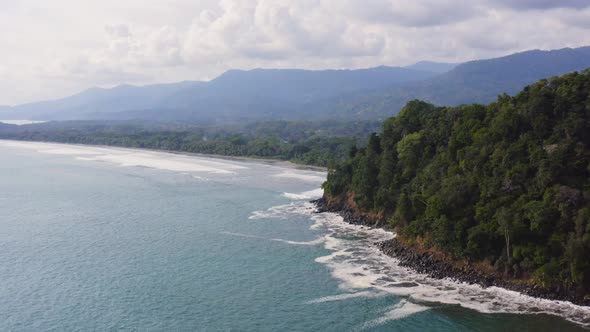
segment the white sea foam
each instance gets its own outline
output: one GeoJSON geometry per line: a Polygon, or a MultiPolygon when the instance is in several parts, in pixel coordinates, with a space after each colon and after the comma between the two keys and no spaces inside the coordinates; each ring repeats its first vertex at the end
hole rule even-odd
{"type": "Polygon", "coordinates": [[[262,237],[254,235],[239,233],[224,231],[223,231],[219,233],[221,234],[228,235],[238,237],[251,238],[260,239],[264,239],[264,237],[262,237]]]}
{"type": "Polygon", "coordinates": [[[281,195],[283,196],[290,199],[297,200],[304,200],[309,198],[301,194],[292,193],[288,193],[286,192],[281,195]]]}
{"type": "Polygon", "coordinates": [[[250,220],[263,219],[281,219],[285,220],[289,218],[290,215],[298,214],[299,215],[304,214],[308,214],[316,210],[311,204],[301,204],[298,202],[293,202],[289,204],[272,207],[266,210],[262,211],[253,211],[249,217],[250,220]]]}
{"type": "Polygon", "coordinates": [[[69,148],[65,147],[63,148],[57,148],[45,149],[39,150],[40,152],[49,154],[64,155],[71,155],[75,156],[86,155],[96,155],[99,153],[91,150],[85,150],[73,148],[69,148]]]}
{"type": "Polygon", "coordinates": [[[323,196],[323,189],[319,188],[318,189],[307,191],[301,193],[295,194],[297,193],[283,193],[282,195],[287,198],[295,200],[304,200],[317,199],[323,196]]]}
{"type": "Polygon", "coordinates": [[[160,156],[164,155],[167,156],[171,156],[178,160],[183,160],[189,162],[193,162],[194,160],[198,160],[200,164],[206,165],[208,167],[226,169],[231,169],[238,170],[249,169],[245,165],[238,165],[238,164],[227,159],[217,159],[208,157],[198,156],[193,156],[171,153],[150,151],[149,153],[156,156],[160,156]]]}
{"type": "Polygon", "coordinates": [[[323,242],[325,248],[332,252],[328,255],[316,258],[316,262],[327,265],[332,276],[340,282],[339,287],[346,292],[344,299],[353,294],[372,292],[383,293],[402,297],[404,301],[401,307],[393,307],[379,318],[368,323],[363,328],[385,323],[390,320],[401,319],[411,314],[426,310],[428,308],[419,304],[436,303],[458,305],[484,313],[543,314],[557,315],[583,326],[590,326],[590,308],[576,305],[568,302],[546,300],[535,298],[497,287],[483,288],[477,285],[470,285],[445,279],[441,280],[431,278],[400,266],[397,259],[385,255],[373,244],[395,237],[393,233],[380,229],[375,229],[345,223],[339,215],[331,213],[314,213],[313,205],[303,201],[295,201],[290,204],[278,206],[252,214],[251,219],[265,218],[286,219],[294,213],[305,214],[315,221],[311,228],[326,231],[323,242]]]}
{"type": "Polygon", "coordinates": [[[399,303],[388,308],[387,309],[383,316],[370,321],[362,325],[361,330],[375,327],[383,324],[389,321],[402,319],[415,314],[429,310],[428,307],[419,305],[402,299],[399,303]]]}
{"type": "Polygon", "coordinates": [[[127,167],[144,167],[177,172],[188,172],[218,174],[236,174],[234,171],[248,168],[235,163],[222,161],[216,161],[211,158],[205,158],[193,156],[185,156],[171,153],[151,151],[144,151],[120,148],[98,147],[49,143],[32,142],[0,141],[0,146],[34,150],[41,153],[57,155],[72,156],[81,161],[94,161],[107,162],[127,167]]]}
{"type": "Polygon", "coordinates": [[[273,175],[276,177],[290,178],[297,179],[309,182],[316,182],[320,183],[324,181],[325,181],[325,177],[319,174],[319,172],[298,172],[286,171],[273,175]]]}
{"type": "Polygon", "coordinates": [[[20,126],[23,125],[35,124],[40,123],[44,123],[48,121],[43,121],[25,120],[0,120],[0,123],[11,124],[20,126]]]}
{"type": "Polygon", "coordinates": [[[239,237],[270,240],[271,241],[284,243],[292,245],[307,246],[311,246],[318,245],[324,242],[326,240],[322,237],[318,238],[314,240],[308,241],[295,241],[283,239],[275,238],[269,239],[260,236],[240,233],[231,232],[223,231],[219,233],[221,234],[239,237]]]}
{"type": "Polygon", "coordinates": [[[511,291],[495,287],[485,289],[476,285],[469,285],[448,280],[436,280],[401,267],[396,259],[386,256],[371,244],[387,239],[382,232],[377,232],[370,230],[357,230],[361,234],[361,239],[356,238],[350,239],[350,225],[342,227],[337,224],[333,224],[332,228],[333,234],[326,237],[326,248],[335,251],[331,255],[316,259],[329,267],[333,276],[341,281],[341,288],[357,290],[371,288],[419,301],[460,305],[464,307],[486,313],[538,313],[557,314],[572,321],[585,325],[590,323],[590,308],[577,306],[570,303],[537,299],[511,291]]]}
{"type": "Polygon", "coordinates": [[[97,161],[104,161],[118,164],[125,167],[136,166],[145,167],[178,172],[203,172],[221,174],[236,174],[226,169],[207,166],[206,164],[199,161],[188,162],[171,159],[165,159],[160,156],[144,153],[134,153],[123,154],[107,154],[95,156],[93,159],[97,161]]]}
{"type": "Polygon", "coordinates": [[[329,302],[341,301],[350,299],[361,298],[376,298],[385,296],[389,293],[382,292],[368,291],[362,291],[360,292],[347,293],[331,296],[327,296],[312,300],[307,302],[307,304],[313,304],[329,302]]]}
{"type": "Polygon", "coordinates": [[[311,241],[294,241],[282,239],[275,238],[270,240],[277,242],[281,242],[293,245],[297,245],[310,246],[317,245],[325,242],[325,237],[321,237],[311,241]]]}
{"type": "Polygon", "coordinates": [[[210,179],[208,178],[194,175],[192,177],[197,180],[202,181],[210,181],[210,179]]]}
{"type": "Polygon", "coordinates": [[[0,146],[8,147],[12,147],[26,149],[37,149],[36,145],[37,146],[38,146],[42,143],[19,142],[21,141],[10,141],[0,140],[0,146]]]}

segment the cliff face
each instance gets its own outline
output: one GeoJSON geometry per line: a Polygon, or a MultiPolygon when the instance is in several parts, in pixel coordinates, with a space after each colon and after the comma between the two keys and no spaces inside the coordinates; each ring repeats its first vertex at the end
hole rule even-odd
{"type": "Polygon", "coordinates": [[[362,211],[354,201],[354,195],[349,193],[344,194],[333,197],[329,197],[325,195],[318,200],[312,202],[316,204],[318,212],[331,212],[339,214],[347,223],[367,226],[389,228],[386,217],[381,213],[374,213],[362,211]]]}

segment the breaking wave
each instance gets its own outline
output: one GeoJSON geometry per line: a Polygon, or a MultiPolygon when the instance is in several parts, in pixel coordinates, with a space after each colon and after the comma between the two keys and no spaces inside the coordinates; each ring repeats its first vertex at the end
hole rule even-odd
{"type": "Polygon", "coordinates": [[[283,196],[290,199],[297,200],[308,200],[321,198],[323,195],[323,189],[316,189],[314,190],[308,191],[296,194],[297,193],[283,193],[282,196],[283,196]]]}
{"type": "Polygon", "coordinates": [[[382,317],[377,318],[367,322],[360,327],[359,330],[369,329],[386,323],[393,320],[399,320],[418,313],[423,312],[431,308],[413,303],[403,299],[398,303],[385,309],[385,312],[382,317]]]}
{"type": "Polygon", "coordinates": [[[361,292],[347,293],[331,296],[322,297],[317,299],[312,300],[307,302],[307,304],[315,304],[320,303],[340,301],[357,298],[373,298],[382,297],[388,294],[384,292],[364,291],[359,291],[361,292]]]}
{"type": "Polygon", "coordinates": [[[390,295],[402,298],[400,302],[385,312],[381,317],[367,323],[361,329],[368,328],[426,310],[428,303],[457,305],[484,313],[541,314],[556,315],[583,326],[590,327],[590,308],[576,305],[569,302],[546,300],[532,297],[497,287],[484,288],[480,286],[461,283],[447,279],[434,279],[400,266],[397,259],[385,255],[374,244],[395,237],[394,233],[380,229],[373,229],[368,227],[348,224],[338,215],[333,213],[315,213],[315,206],[305,201],[297,200],[289,204],[272,207],[268,210],[253,212],[249,219],[287,219],[294,214],[306,215],[314,222],[311,228],[326,234],[321,238],[311,242],[315,244],[323,243],[325,248],[330,251],[329,255],[316,258],[316,262],[327,266],[333,278],[339,281],[339,288],[345,293],[308,301],[310,304],[345,300],[358,297],[369,297],[390,295]]]}

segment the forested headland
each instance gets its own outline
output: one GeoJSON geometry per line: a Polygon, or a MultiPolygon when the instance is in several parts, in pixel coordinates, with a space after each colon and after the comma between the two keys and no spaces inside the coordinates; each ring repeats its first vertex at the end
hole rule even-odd
{"type": "Polygon", "coordinates": [[[468,105],[456,107],[439,107],[417,100],[409,102],[398,116],[385,120],[380,133],[371,135],[366,147],[350,149],[348,159],[330,170],[324,189],[328,202],[347,201],[348,207],[381,218],[397,231],[400,239],[406,244],[436,250],[456,260],[466,260],[512,279],[517,279],[540,288],[552,289],[586,299],[590,289],[590,70],[542,80],[527,87],[515,96],[502,95],[490,105],[468,105]]]}

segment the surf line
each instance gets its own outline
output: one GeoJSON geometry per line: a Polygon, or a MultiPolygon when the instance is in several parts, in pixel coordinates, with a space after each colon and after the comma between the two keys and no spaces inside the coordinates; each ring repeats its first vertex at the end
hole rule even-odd
{"type": "Polygon", "coordinates": [[[267,238],[255,235],[240,233],[225,231],[221,231],[220,234],[238,237],[257,239],[262,239],[271,241],[284,243],[292,245],[311,246],[320,244],[325,241],[325,237],[320,237],[314,240],[308,241],[296,241],[288,240],[277,238],[267,238]]]}

